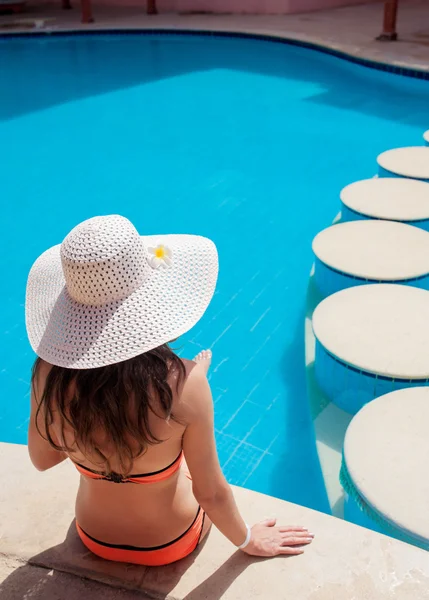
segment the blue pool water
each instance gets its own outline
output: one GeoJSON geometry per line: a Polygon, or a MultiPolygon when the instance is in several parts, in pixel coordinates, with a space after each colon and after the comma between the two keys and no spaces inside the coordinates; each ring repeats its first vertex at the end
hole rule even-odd
{"type": "Polygon", "coordinates": [[[421,143],[421,134],[429,125],[429,83],[377,72],[310,50],[264,41],[193,36],[98,36],[0,40],[0,164],[2,201],[0,271],[2,286],[0,318],[0,441],[26,443],[30,367],[34,358],[26,339],[23,308],[26,275],[34,259],[48,246],[59,243],[70,229],[80,221],[97,214],[120,213],[131,219],[142,233],[188,232],[210,236],[219,248],[221,269],[217,294],[204,319],[184,338],[182,352],[190,356],[211,345],[214,355],[211,383],[215,405],[218,451],[228,481],[326,511],[330,511],[314,441],[313,427],[306,391],[303,336],[307,282],[312,263],[311,242],[314,235],[331,221],[339,207],[338,193],[343,185],[376,173],[375,155],[389,147],[421,143]]]}

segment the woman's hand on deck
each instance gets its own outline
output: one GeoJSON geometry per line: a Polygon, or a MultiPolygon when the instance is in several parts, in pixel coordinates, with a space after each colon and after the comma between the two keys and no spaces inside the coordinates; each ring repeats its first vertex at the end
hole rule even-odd
{"type": "Polygon", "coordinates": [[[296,526],[276,526],[276,518],[271,518],[253,526],[251,530],[251,539],[249,543],[243,550],[247,554],[260,557],[272,557],[280,555],[298,555],[304,552],[303,546],[310,544],[313,540],[314,534],[309,533],[304,527],[296,526]]]}

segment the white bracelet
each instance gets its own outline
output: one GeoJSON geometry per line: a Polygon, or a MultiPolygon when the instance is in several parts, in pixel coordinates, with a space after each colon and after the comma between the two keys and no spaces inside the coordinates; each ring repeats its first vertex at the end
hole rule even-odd
{"type": "Polygon", "coordinates": [[[240,545],[239,544],[238,549],[244,550],[249,544],[251,539],[251,529],[249,525],[247,523],[246,525],[247,533],[245,541],[240,545]]]}

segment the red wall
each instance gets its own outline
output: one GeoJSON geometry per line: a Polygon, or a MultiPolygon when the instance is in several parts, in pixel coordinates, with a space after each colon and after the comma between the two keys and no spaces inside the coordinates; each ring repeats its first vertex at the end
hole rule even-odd
{"type": "MultiPolygon", "coordinates": [[[[157,0],[157,4],[159,12],[194,12],[229,13],[272,14],[282,14],[306,12],[329,8],[380,1],[381,0],[157,0]]],[[[94,7],[98,4],[142,7],[145,8],[146,4],[146,0],[93,0],[94,7]]]]}

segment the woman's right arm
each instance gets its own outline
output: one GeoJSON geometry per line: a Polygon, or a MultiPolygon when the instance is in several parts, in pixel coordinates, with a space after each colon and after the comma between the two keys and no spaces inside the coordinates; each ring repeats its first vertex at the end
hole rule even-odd
{"type": "MultiPolygon", "coordinates": [[[[237,547],[246,540],[247,527],[237,507],[230,487],[223,476],[218,460],[214,435],[214,425],[213,404],[210,388],[204,371],[198,364],[191,372],[183,388],[181,406],[187,425],[184,435],[183,448],[186,461],[192,477],[194,496],[215,526],[237,547]]],[[[312,542],[312,535],[303,527],[275,527],[275,519],[269,519],[253,527],[250,542],[244,551],[254,556],[275,556],[281,554],[301,554],[303,550],[297,547],[312,542]]]]}

